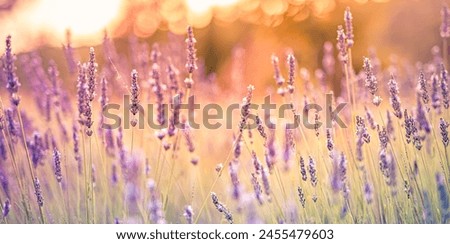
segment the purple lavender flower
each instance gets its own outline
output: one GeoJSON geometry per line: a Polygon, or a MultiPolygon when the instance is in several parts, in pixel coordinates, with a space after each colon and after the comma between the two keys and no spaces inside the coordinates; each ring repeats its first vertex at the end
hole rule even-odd
{"type": "Polygon", "coordinates": [[[295,89],[294,85],[295,79],[296,61],[296,60],[293,54],[289,54],[287,57],[287,61],[289,69],[289,74],[287,83],[288,83],[287,89],[292,95],[295,89]]]}
{"type": "Polygon", "coordinates": [[[305,196],[303,189],[300,187],[298,187],[298,194],[300,202],[303,208],[305,208],[306,199],[305,196]]]}
{"type": "Polygon", "coordinates": [[[147,186],[150,192],[150,202],[148,208],[149,208],[150,218],[151,221],[156,224],[164,224],[165,222],[164,213],[162,208],[162,204],[158,195],[155,183],[153,180],[149,180],[147,184],[147,186]]]}
{"type": "Polygon", "coordinates": [[[77,94],[78,114],[78,122],[82,125],[84,125],[85,121],[84,114],[85,114],[87,99],[88,101],[87,95],[86,87],[87,88],[86,82],[87,84],[86,75],[86,65],[84,64],[78,63],[78,68],[77,89],[77,94]]]}
{"type": "Polygon", "coordinates": [[[337,48],[339,51],[339,58],[342,63],[347,64],[348,62],[348,57],[346,40],[347,38],[344,30],[342,26],[343,25],[339,25],[337,29],[337,48]]]}
{"type": "Polygon", "coordinates": [[[8,199],[10,196],[10,190],[9,185],[10,187],[9,181],[6,174],[0,169],[0,186],[2,187],[3,191],[8,199]]]}
{"type": "Polygon", "coordinates": [[[256,174],[252,173],[251,176],[252,176],[251,181],[252,184],[254,189],[256,199],[261,206],[263,203],[262,194],[262,190],[257,177],[256,174]]]}
{"type": "Polygon", "coordinates": [[[429,100],[430,100],[429,93],[428,89],[427,80],[423,71],[422,69],[419,74],[418,85],[419,90],[419,94],[424,104],[428,104],[429,100]]]}
{"type": "Polygon", "coordinates": [[[112,182],[115,186],[118,182],[118,175],[117,170],[117,166],[114,162],[114,164],[112,164],[112,168],[111,169],[112,173],[110,174],[112,174],[111,179],[112,182]]]}
{"type": "Polygon", "coordinates": [[[212,201],[216,208],[220,213],[223,213],[227,221],[231,224],[233,223],[233,218],[231,213],[226,207],[226,206],[221,203],[218,198],[216,194],[217,193],[211,192],[211,195],[212,201]]]}
{"type": "Polygon", "coordinates": [[[340,179],[342,186],[342,190],[344,197],[344,198],[348,198],[349,192],[349,190],[347,182],[347,160],[344,153],[342,152],[341,152],[339,164],[340,179]]]}
{"type": "Polygon", "coordinates": [[[378,83],[377,78],[374,72],[374,69],[369,58],[364,57],[364,62],[363,66],[365,73],[366,76],[365,81],[365,86],[368,90],[371,95],[372,93],[373,99],[373,103],[378,106],[381,102],[382,100],[379,96],[375,96],[378,89],[378,83]]]}
{"type": "Polygon", "coordinates": [[[20,129],[19,125],[14,118],[14,112],[12,109],[9,109],[5,110],[7,129],[8,129],[10,134],[10,138],[13,143],[16,143],[20,135],[20,129]]]}
{"type": "Polygon", "coordinates": [[[367,203],[370,204],[373,202],[373,188],[371,184],[366,180],[364,184],[364,196],[366,200],[367,203]]]}
{"type": "Polygon", "coordinates": [[[19,104],[20,100],[19,96],[17,95],[18,91],[18,90],[21,85],[16,75],[16,68],[14,64],[14,63],[16,59],[15,55],[12,52],[11,43],[11,37],[9,34],[6,39],[6,47],[5,52],[3,58],[3,71],[5,72],[7,85],[6,87],[10,94],[12,103],[17,106],[19,104]]]}
{"type": "Polygon", "coordinates": [[[402,111],[400,105],[399,91],[398,86],[393,74],[391,74],[391,77],[388,83],[390,96],[390,102],[392,107],[394,111],[394,115],[400,119],[402,118],[402,111]]]}
{"type": "Polygon", "coordinates": [[[253,85],[249,85],[247,88],[247,93],[246,97],[244,97],[241,108],[241,119],[239,123],[239,132],[241,135],[247,122],[247,119],[250,113],[250,110],[251,100],[253,96],[254,87],[253,85]]]}
{"type": "Polygon", "coordinates": [[[233,151],[234,153],[234,158],[237,159],[239,158],[241,154],[242,138],[242,134],[240,134],[236,137],[237,136],[233,135],[235,144],[235,147],[233,151]]]}
{"type": "Polygon", "coordinates": [[[163,93],[165,89],[165,86],[161,83],[160,76],[160,69],[158,64],[153,62],[152,69],[151,83],[153,87],[153,93],[154,91],[156,97],[157,111],[157,121],[160,126],[164,125],[166,121],[165,120],[164,94],[163,93]]]}
{"type": "Polygon", "coordinates": [[[422,104],[422,100],[418,95],[417,100],[417,108],[416,121],[418,122],[418,126],[420,130],[424,130],[426,133],[430,133],[431,131],[431,127],[426,116],[426,113],[424,108],[422,104]]]}
{"type": "MultiPolygon", "coordinates": [[[[6,138],[2,135],[4,134],[0,134],[0,159],[3,159],[4,161],[8,159],[7,153],[6,138]]],[[[2,122],[0,118],[0,124],[2,124],[2,126],[0,126],[1,128],[3,125],[3,120],[2,122]]],[[[0,130],[1,131],[3,128],[0,129],[0,130]]],[[[1,118],[1,114],[0,116],[1,118]]]]}
{"type": "Polygon", "coordinates": [[[88,101],[86,101],[86,104],[84,112],[84,121],[83,123],[85,127],[85,132],[88,137],[92,136],[93,132],[91,128],[93,124],[92,115],[92,103],[88,101]]]}
{"type": "Polygon", "coordinates": [[[97,80],[96,82],[97,65],[95,56],[95,52],[93,47],[91,47],[89,53],[89,60],[87,64],[87,92],[90,103],[94,100],[96,94],[95,92],[96,86],[97,80]]]}
{"type": "Polygon", "coordinates": [[[258,115],[257,115],[255,119],[256,121],[257,129],[261,137],[265,140],[267,139],[267,135],[265,131],[265,129],[263,125],[262,121],[258,115]]]}
{"type": "Polygon", "coordinates": [[[44,203],[44,199],[42,195],[42,192],[40,183],[37,177],[35,177],[34,180],[34,186],[35,192],[37,203],[40,207],[42,207],[44,203]]]}
{"type": "Polygon", "coordinates": [[[193,223],[193,219],[194,213],[191,205],[189,205],[185,207],[185,210],[183,215],[185,218],[188,224],[192,224],[193,223]]]}
{"type": "Polygon", "coordinates": [[[261,177],[265,194],[269,197],[270,197],[271,192],[269,180],[269,172],[265,169],[263,168],[261,172],[261,177]]]}
{"type": "Polygon", "coordinates": [[[446,147],[449,145],[448,129],[447,129],[449,126],[448,122],[447,122],[442,118],[440,118],[440,131],[442,139],[442,142],[445,148],[446,147]]]}
{"type": "Polygon", "coordinates": [[[418,134],[418,128],[417,130],[416,122],[412,115],[408,115],[406,108],[404,113],[405,119],[405,132],[406,140],[408,144],[412,142],[415,147],[419,150],[420,150],[422,146],[421,144],[421,140],[418,134]]]}
{"type": "Polygon", "coordinates": [[[300,167],[300,171],[302,178],[302,180],[306,182],[307,180],[307,173],[304,159],[301,155],[300,157],[300,163],[299,161],[300,167]]]}
{"type": "Polygon", "coordinates": [[[233,192],[232,194],[233,198],[237,200],[240,199],[241,192],[241,188],[240,183],[238,177],[237,171],[238,163],[237,159],[233,159],[233,161],[229,163],[229,171],[231,180],[233,187],[233,192]]]}
{"type": "Polygon", "coordinates": [[[51,83],[51,90],[48,95],[52,100],[53,98],[53,105],[58,109],[59,109],[61,105],[60,99],[60,92],[61,94],[60,87],[59,72],[56,64],[54,60],[50,60],[49,63],[48,73],[49,79],[51,83]]]}
{"type": "Polygon", "coordinates": [[[445,109],[448,109],[450,105],[450,101],[448,83],[448,73],[443,64],[441,64],[441,77],[440,85],[441,83],[442,101],[445,109]]]}
{"type": "Polygon", "coordinates": [[[274,69],[274,78],[278,87],[279,91],[278,94],[282,96],[284,95],[284,90],[282,87],[283,83],[284,85],[285,80],[282,75],[280,70],[279,63],[279,58],[274,54],[272,54],[271,58],[273,67],[274,69]]]}
{"type": "Polygon", "coordinates": [[[194,36],[193,30],[192,26],[188,26],[187,31],[187,37],[185,41],[187,46],[186,51],[187,49],[187,59],[186,68],[188,73],[191,74],[198,68],[196,64],[196,60],[197,60],[196,56],[196,52],[195,45],[197,41],[196,40],[194,36]]]}
{"type": "Polygon", "coordinates": [[[252,161],[255,171],[255,173],[259,175],[261,173],[262,167],[262,166],[258,158],[257,157],[256,153],[253,150],[252,152],[252,161]]]}
{"type": "Polygon", "coordinates": [[[404,182],[404,191],[406,194],[408,199],[410,199],[412,194],[412,189],[408,181],[406,179],[404,182]]]}
{"type": "Polygon", "coordinates": [[[382,129],[378,128],[378,134],[380,146],[381,149],[386,149],[389,141],[389,136],[388,138],[387,132],[385,127],[380,128],[382,129]]]}
{"type": "Polygon", "coordinates": [[[187,147],[188,147],[188,151],[192,153],[195,151],[195,147],[193,137],[192,139],[192,134],[190,125],[186,122],[184,122],[183,125],[182,131],[185,138],[187,147]]]}
{"type": "Polygon", "coordinates": [[[44,153],[45,149],[44,147],[42,138],[38,132],[35,132],[32,140],[28,142],[28,147],[33,165],[35,168],[40,164],[41,164],[44,157],[44,153]]]}
{"type": "Polygon", "coordinates": [[[353,46],[354,42],[353,25],[352,21],[353,19],[352,14],[349,7],[347,7],[344,14],[345,28],[345,32],[347,48],[351,48],[353,46]]]}
{"type": "Polygon", "coordinates": [[[5,204],[4,202],[2,214],[3,218],[6,218],[8,215],[10,211],[11,207],[10,200],[8,199],[6,199],[5,204]]]}
{"type": "Polygon", "coordinates": [[[77,163],[78,173],[81,174],[82,172],[82,158],[80,152],[79,143],[78,128],[76,124],[77,123],[74,123],[72,129],[73,127],[72,136],[73,142],[74,158],[77,163]]]}
{"type": "Polygon", "coordinates": [[[123,142],[123,131],[122,127],[119,127],[118,134],[116,140],[119,156],[119,160],[122,170],[126,170],[126,151],[123,142]]]}
{"type": "Polygon", "coordinates": [[[313,158],[310,155],[309,160],[309,165],[308,170],[310,174],[311,184],[314,188],[315,186],[316,188],[318,181],[317,177],[316,164],[313,158]]]}
{"type": "Polygon", "coordinates": [[[431,99],[432,106],[439,114],[440,110],[440,106],[441,106],[439,94],[440,83],[438,75],[434,74],[431,77],[432,82],[432,86],[431,99]]]}
{"type": "Polygon", "coordinates": [[[423,211],[423,218],[425,223],[430,224],[435,223],[434,216],[433,218],[431,203],[430,199],[429,194],[427,191],[423,191],[424,206],[423,211]]]}
{"type": "Polygon", "coordinates": [[[55,173],[56,178],[59,184],[60,182],[61,184],[62,178],[61,161],[61,155],[57,148],[54,148],[53,153],[53,158],[55,173]]]}
{"type": "Polygon", "coordinates": [[[108,82],[105,76],[103,76],[101,80],[101,95],[99,100],[101,108],[101,113],[99,117],[100,117],[99,126],[98,124],[99,135],[102,136],[103,134],[104,121],[103,110],[108,103],[108,88],[107,86],[108,82]]]}
{"type": "Polygon", "coordinates": [[[380,158],[380,169],[385,177],[386,177],[386,181],[388,185],[392,187],[392,193],[396,195],[396,191],[395,188],[397,183],[396,176],[396,163],[393,158],[391,154],[386,151],[386,149],[382,149],[379,156],[380,158]]]}
{"type": "Polygon", "coordinates": [[[139,112],[139,93],[138,74],[137,72],[134,68],[131,73],[131,92],[130,90],[131,96],[130,101],[131,105],[130,107],[130,111],[133,115],[133,119],[131,120],[131,124],[134,128],[137,124],[137,120],[134,116],[139,112]]]}
{"type": "Polygon", "coordinates": [[[388,136],[394,140],[396,139],[395,134],[393,123],[391,116],[389,111],[385,111],[387,112],[386,119],[387,117],[386,128],[386,129],[388,136]]]}
{"type": "Polygon", "coordinates": [[[332,136],[332,132],[330,128],[327,128],[326,131],[327,147],[328,150],[330,154],[331,155],[334,148],[334,144],[332,136]]]}
{"type": "Polygon", "coordinates": [[[445,180],[442,174],[437,172],[436,176],[437,188],[439,196],[440,204],[442,219],[442,223],[445,224],[450,217],[449,216],[450,204],[448,192],[445,185],[445,180]]]}
{"type": "Polygon", "coordinates": [[[269,130],[266,148],[266,163],[269,170],[269,172],[271,172],[273,168],[276,161],[277,152],[275,144],[275,131],[271,129],[272,130],[269,130]]]}
{"type": "Polygon", "coordinates": [[[443,5],[441,12],[441,16],[442,20],[440,28],[440,34],[442,38],[446,38],[450,37],[450,12],[447,5],[443,5]]]}
{"type": "Polygon", "coordinates": [[[178,70],[173,64],[169,63],[169,64],[167,67],[167,73],[170,83],[169,87],[173,94],[177,94],[179,89],[178,80],[178,76],[179,72],[178,70]]]}
{"type": "Polygon", "coordinates": [[[371,129],[374,130],[377,128],[377,125],[372,114],[370,110],[365,106],[366,117],[367,121],[370,126],[371,129]]]}
{"type": "Polygon", "coordinates": [[[113,130],[111,127],[111,125],[108,125],[106,129],[104,134],[105,140],[106,151],[109,156],[114,157],[115,151],[115,142],[114,137],[113,130]]]}

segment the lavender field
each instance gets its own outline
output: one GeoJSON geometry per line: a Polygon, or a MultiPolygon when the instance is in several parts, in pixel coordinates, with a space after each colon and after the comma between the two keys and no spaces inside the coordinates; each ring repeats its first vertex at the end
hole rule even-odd
{"type": "MultiPolygon", "coordinates": [[[[321,33],[327,40],[319,44],[318,50],[302,52],[302,42],[297,46],[271,47],[261,34],[261,54],[239,44],[229,46],[229,61],[221,62],[220,50],[201,46],[213,39],[219,43],[233,34],[216,30],[215,37],[204,34],[197,24],[186,23],[180,33],[168,28],[159,40],[128,34],[116,39],[103,30],[103,39],[92,39],[92,45],[75,45],[76,30],[68,30],[61,48],[37,47],[23,50],[23,40],[3,32],[0,80],[0,224],[53,223],[126,224],[131,223],[172,224],[335,223],[450,224],[450,180],[449,139],[450,111],[449,68],[450,8],[440,1],[433,14],[440,17],[440,24],[425,29],[424,36],[436,36],[434,44],[426,47],[424,60],[407,60],[400,50],[397,56],[378,55],[376,50],[395,50],[357,43],[362,38],[353,27],[365,20],[354,17],[353,10],[361,12],[365,5],[353,5],[332,11],[340,18],[330,26],[334,31],[321,33]],[[20,51],[16,51],[15,42],[21,43],[20,51]],[[271,74],[263,79],[264,72],[271,74]]],[[[286,30],[286,40],[300,34],[286,30]]],[[[286,11],[302,6],[291,3],[286,11]]]]}

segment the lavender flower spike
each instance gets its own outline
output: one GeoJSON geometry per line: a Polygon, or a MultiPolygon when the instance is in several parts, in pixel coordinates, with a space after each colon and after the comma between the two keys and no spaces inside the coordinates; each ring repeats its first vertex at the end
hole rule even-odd
{"type": "Polygon", "coordinates": [[[4,202],[2,214],[3,218],[7,217],[10,211],[11,207],[10,200],[8,199],[6,199],[5,204],[4,202]]]}
{"type": "Polygon", "coordinates": [[[445,224],[450,217],[449,215],[450,207],[450,203],[448,191],[446,188],[445,184],[445,180],[442,174],[441,173],[437,173],[436,175],[436,179],[440,203],[442,219],[442,223],[445,224]]]}
{"type": "Polygon", "coordinates": [[[239,181],[237,171],[238,163],[237,159],[233,159],[233,161],[229,163],[229,171],[231,180],[233,187],[232,193],[233,199],[237,200],[240,198],[241,192],[240,182],[239,181]]]}
{"type": "Polygon", "coordinates": [[[448,147],[449,144],[448,129],[447,129],[449,125],[443,118],[440,118],[440,129],[442,138],[442,142],[444,146],[444,147],[448,147]]]}
{"type": "Polygon", "coordinates": [[[363,67],[366,75],[365,82],[365,87],[368,88],[369,92],[374,96],[378,89],[378,84],[377,79],[374,73],[373,72],[373,68],[369,58],[365,57],[364,58],[364,62],[363,67]]]}
{"type": "Polygon", "coordinates": [[[193,223],[193,219],[194,213],[191,205],[189,205],[185,207],[185,211],[183,215],[185,218],[188,224],[192,224],[193,223]]]}
{"type": "Polygon", "coordinates": [[[307,174],[304,158],[300,156],[300,171],[302,178],[302,180],[306,182],[307,180],[307,174]]]}
{"type": "Polygon", "coordinates": [[[309,169],[308,169],[310,174],[311,182],[312,186],[315,187],[317,186],[318,181],[317,177],[316,164],[313,158],[311,157],[309,157],[309,169]]]}
{"type": "Polygon", "coordinates": [[[61,161],[61,155],[57,148],[54,148],[53,155],[53,159],[55,171],[55,175],[58,182],[59,183],[61,183],[62,179],[61,161]]]}
{"type": "Polygon", "coordinates": [[[419,74],[418,84],[419,90],[419,94],[424,104],[428,104],[428,103],[430,99],[427,85],[427,81],[424,73],[422,69],[419,74]]]}
{"type": "Polygon", "coordinates": [[[37,202],[40,207],[42,207],[44,203],[44,199],[42,195],[42,192],[40,183],[37,177],[35,177],[34,182],[34,186],[36,198],[37,202]]]}
{"type": "Polygon", "coordinates": [[[187,59],[186,68],[188,73],[191,74],[198,68],[196,64],[196,60],[197,60],[196,56],[196,52],[195,45],[197,41],[196,40],[194,36],[193,30],[192,26],[188,26],[187,31],[187,37],[185,41],[187,46],[187,59]]]}
{"type": "Polygon", "coordinates": [[[448,83],[448,73],[444,66],[444,64],[441,64],[441,86],[442,98],[443,104],[445,109],[448,109],[450,105],[450,101],[448,83]]]}
{"type": "Polygon", "coordinates": [[[211,192],[211,195],[212,201],[216,208],[220,213],[223,213],[228,222],[231,224],[233,223],[233,218],[231,213],[226,207],[226,206],[221,203],[218,198],[216,194],[217,193],[211,192]]]}
{"type": "Polygon", "coordinates": [[[434,109],[437,110],[437,113],[440,113],[440,108],[441,106],[439,92],[440,87],[440,83],[438,75],[434,74],[431,77],[432,83],[431,102],[433,104],[431,104],[434,109]]]}
{"type": "Polygon", "coordinates": [[[348,62],[348,57],[346,41],[347,38],[343,28],[341,25],[339,25],[337,31],[337,48],[339,51],[339,58],[342,63],[347,64],[348,62]]]}
{"type": "Polygon", "coordinates": [[[149,211],[151,221],[156,224],[164,224],[165,222],[164,213],[162,208],[162,204],[158,195],[155,182],[153,180],[149,180],[147,184],[147,186],[150,192],[150,196],[149,211]]]}
{"type": "Polygon", "coordinates": [[[104,124],[103,109],[108,103],[108,97],[107,92],[108,94],[107,85],[108,83],[106,78],[104,75],[101,80],[101,95],[99,100],[100,102],[101,110],[99,126],[99,134],[102,135],[104,124]]]}
{"type": "Polygon", "coordinates": [[[295,76],[296,64],[296,60],[293,54],[289,54],[287,57],[287,61],[289,69],[288,85],[287,88],[290,94],[293,94],[295,87],[294,88],[295,76]]]}
{"type": "Polygon", "coordinates": [[[261,206],[263,203],[262,194],[262,190],[260,185],[258,179],[254,173],[252,173],[251,183],[252,183],[254,190],[256,199],[261,206]]]}
{"type": "Polygon", "coordinates": [[[90,102],[94,101],[95,96],[96,82],[97,65],[95,56],[95,52],[93,47],[90,48],[89,56],[89,60],[87,66],[87,81],[88,97],[90,102]]]}
{"type": "Polygon", "coordinates": [[[274,78],[278,87],[278,94],[282,96],[284,95],[284,90],[282,86],[284,84],[285,80],[282,75],[280,70],[279,63],[279,58],[275,55],[273,54],[271,58],[273,67],[274,69],[274,78]]]}
{"type": "Polygon", "coordinates": [[[449,9],[447,5],[442,6],[441,15],[442,20],[440,30],[440,34],[442,38],[449,38],[450,36],[450,13],[449,9]]]}
{"type": "Polygon", "coordinates": [[[354,43],[353,24],[353,17],[349,7],[347,7],[344,13],[345,28],[345,32],[347,48],[349,48],[353,47],[354,43]]]}
{"type": "Polygon", "coordinates": [[[15,55],[12,53],[11,42],[11,37],[9,34],[6,39],[6,47],[5,52],[3,58],[3,69],[6,75],[6,81],[7,85],[6,87],[9,92],[11,96],[11,102],[16,106],[20,103],[20,99],[18,95],[17,96],[18,90],[21,85],[16,74],[16,68],[14,64],[14,62],[16,59],[15,55]]]}
{"type": "Polygon", "coordinates": [[[134,117],[139,111],[139,93],[138,74],[137,72],[134,68],[131,73],[131,89],[130,94],[131,92],[130,104],[131,102],[130,108],[130,112],[133,114],[133,118],[130,123],[134,128],[137,124],[137,119],[135,118],[134,117]]]}
{"type": "Polygon", "coordinates": [[[402,113],[400,105],[399,91],[398,86],[393,74],[391,74],[391,77],[388,83],[390,96],[390,102],[392,107],[394,111],[394,115],[399,118],[401,119],[402,117],[402,113]]]}
{"type": "Polygon", "coordinates": [[[78,63],[78,68],[77,89],[77,95],[78,115],[78,122],[82,125],[84,125],[85,121],[84,115],[86,108],[87,99],[86,84],[87,83],[86,76],[86,67],[84,64],[78,63]]]}

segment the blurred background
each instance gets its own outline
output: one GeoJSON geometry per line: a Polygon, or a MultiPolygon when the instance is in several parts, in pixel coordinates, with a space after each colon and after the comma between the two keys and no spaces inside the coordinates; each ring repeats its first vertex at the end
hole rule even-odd
{"type": "MultiPolygon", "coordinates": [[[[369,48],[374,48],[383,65],[404,60],[410,60],[412,66],[418,61],[426,62],[432,57],[431,48],[435,45],[442,46],[439,34],[440,10],[445,1],[439,0],[185,0],[0,0],[0,31],[2,39],[10,33],[13,37],[14,49],[16,53],[28,52],[38,49],[44,60],[52,59],[63,65],[62,45],[66,43],[67,29],[71,34],[71,44],[77,51],[78,57],[86,59],[88,53],[86,47],[101,45],[106,31],[120,54],[130,54],[130,40],[148,43],[149,48],[155,42],[164,43],[180,34],[180,40],[184,38],[187,25],[193,25],[196,37],[199,58],[204,61],[204,76],[212,75],[220,87],[233,87],[236,83],[228,80],[239,80],[255,84],[273,84],[270,56],[275,53],[284,59],[286,51],[293,51],[299,62],[299,66],[313,71],[322,65],[323,48],[324,42],[331,41],[335,47],[337,26],[344,23],[343,18],[345,7],[350,6],[354,18],[355,44],[353,49],[354,65],[356,70],[360,69],[363,55],[367,57],[369,48]]],[[[62,71],[62,77],[68,78],[62,71]]]]}

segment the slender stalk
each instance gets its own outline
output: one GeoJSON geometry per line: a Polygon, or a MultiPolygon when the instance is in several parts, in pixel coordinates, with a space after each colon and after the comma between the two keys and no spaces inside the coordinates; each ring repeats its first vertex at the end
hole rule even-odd
{"type": "Polygon", "coordinates": [[[92,212],[91,219],[90,223],[95,224],[95,197],[93,181],[93,160],[92,141],[92,137],[89,137],[89,148],[90,152],[89,167],[89,182],[90,194],[90,198],[92,206],[92,212]]]}
{"type": "Polygon", "coordinates": [[[84,174],[84,180],[85,190],[85,194],[86,222],[89,223],[90,219],[90,215],[89,192],[90,190],[88,178],[89,178],[88,166],[86,154],[85,143],[85,136],[83,131],[81,129],[83,154],[84,174]]]}
{"type": "MultiPolygon", "coordinates": [[[[19,105],[17,105],[17,112],[21,129],[22,139],[26,154],[28,165],[28,167],[32,180],[33,183],[35,178],[35,173],[33,169],[31,160],[28,148],[26,141],[26,137],[23,124],[21,113],[19,105]]],[[[43,212],[43,206],[40,206],[39,204],[39,210],[41,219],[41,223],[45,224],[45,218],[43,212]]]]}
{"type": "Polygon", "coordinates": [[[62,183],[60,183],[62,182],[58,183],[59,193],[61,197],[62,200],[63,210],[65,214],[64,214],[66,217],[66,223],[69,223],[69,214],[68,214],[66,202],[63,189],[62,187],[62,183]]]}

